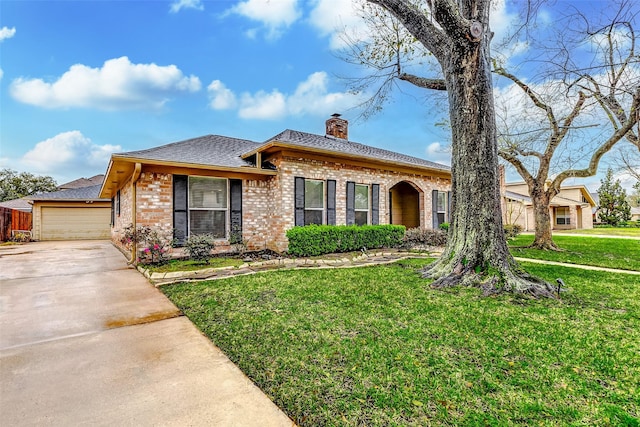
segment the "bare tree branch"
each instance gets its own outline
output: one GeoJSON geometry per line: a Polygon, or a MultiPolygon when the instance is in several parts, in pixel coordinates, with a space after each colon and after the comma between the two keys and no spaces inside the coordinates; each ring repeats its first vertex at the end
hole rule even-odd
{"type": "Polygon", "coordinates": [[[630,111],[629,118],[623,126],[618,129],[612,134],[610,138],[597,149],[592,156],[588,167],[581,169],[570,169],[558,174],[552,183],[553,186],[559,188],[562,182],[566,179],[572,177],[586,177],[594,175],[597,171],[598,164],[603,155],[607,153],[616,143],[626,136],[630,129],[638,123],[638,110],[640,106],[640,88],[638,88],[635,93],[632,106],[630,111]]]}
{"type": "Polygon", "coordinates": [[[427,78],[416,76],[412,74],[402,73],[397,77],[401,80],[409,82],[418,87],[435,90],[446,91],[446,83],[444,79],[435,79],[427,78]]]}

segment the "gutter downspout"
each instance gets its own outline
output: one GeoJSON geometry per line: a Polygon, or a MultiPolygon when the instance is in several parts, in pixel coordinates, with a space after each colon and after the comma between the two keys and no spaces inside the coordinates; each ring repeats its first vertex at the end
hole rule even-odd
{"type": "MultiPolygon", "coordinates": [[[[132,198],[132,222],[133,230],[137,232],[137,200],[136,183],[140,176],[141,172],[141,163],[136,163],[132,176],[131,190],[132,198]]],[[[132,250],[131,257],[128,263],[133,265],[137,261],[136,257],[137,253],[137,239],[134,239],[132,246],[132,250]]]]}

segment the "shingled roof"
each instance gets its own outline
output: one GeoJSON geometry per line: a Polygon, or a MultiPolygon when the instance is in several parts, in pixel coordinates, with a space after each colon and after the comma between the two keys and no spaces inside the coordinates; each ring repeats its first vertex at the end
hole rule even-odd
{"type": "Polygon", "coordinates": [[[95,201],[100,200],[110,200],[108,199],[100,199],[99,196],[101,185],[94,185],[92,186],[84,187],[72,189],[62,190],[54,192],[44,193],[25,197],[25,199],[32,200],[42,200],[71,201],[91,200],[95,201]]]}
{"type": "Polygon", "coordinates": [[[113,158],[132,158],[145,160],[175,162],[189,164],[228,167],[241,167],[254,166],[250,161],[241,159],[241,154],[258,148],[259,144],[252,141],[216,135],[204,136],[148,149],[114,154],[113,158]]]}
{"type": "Polygon", "coordinates": [[[323,136],[288,129],[264,142],[267,143],[278,142],[298,146],[302,148],[313,148],[324,151],[329,151],[338,154],[347,154],[373,160],[380,160],[413,166],[417,166],[446,171],[450,171],[450,167],[445,165],[387,150],[378,148],[331,136],[323,136]]]}
{"type": "Polygon", "coordinates": [[[104,174],[100,174],[89,178],[81,178],[59,185],[58,188],[60,190],[73,189],[86,187],[98,185],[103,183],[104,178],[104,174]]]}

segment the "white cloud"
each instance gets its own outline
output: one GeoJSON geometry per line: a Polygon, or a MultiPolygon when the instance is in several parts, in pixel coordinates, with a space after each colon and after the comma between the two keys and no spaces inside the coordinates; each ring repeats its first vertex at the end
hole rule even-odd
{"type": "Polygon", "coordinates": [[[248,119],[275,119],[285,117],[287,110],[286,100],[284,95],[275,89],[270,93],[260,91],[253,95],[247,93],[243,94],[241,101],[241,107],[238,113],[241,118],[248,119]]]}
{"type": "Polygon", "coordinates": [[[92,174],[96,170],[105,170],[111,154],[122,150],[121,146],[108,144],[100,145],[95,144],[78,130],[61,133],[38,143],[20,159],[19,163],[34,171],[41,173],[69,177],[70,171],[78,177],[87,172],[92,174]]]}
{"type": "Polygon", "coordinates": [[[300,83],[292,94],[285,94],[276,89],[269,92],[262,90],[253,94],[244,92],[239,98],[219,80],[215,80],[209,85],[208,89],[211,100],[210,107],[217,110],[238,108],[238,116],[245,119],[279,119],[288,115],[299,116],[308,114],[317,115],[326,115],[337,111],[341,111],[351,107],[359,102],[357,95],[343,92],[329,92],[328,87],[329,82],[328,75],[324,72],[317,72],[312,74],[304,81],[300,83]]]}
{"type": "Polygon", "coordinates": [[[9,28],[5,26],[0,29],[0,42],[6,39],[12,38],[15,35],[16,31],[15,27],[11,28],[9,28]]]}
{"type": "Polygon", "coordinates": [[[427,156],[426,157],[427,160],[444,164],[449,165],[451,164],[451,151],[450,146],[441,144],[440,142],[433,142],[427,146],[425,151],[427,156]]]}
{"type": "MultiPolygon", "coordinates": [[[[275,1],[267,0],[246,0],[239,3],[229,10],[230,13],[234,13],[259,22],[267,29],[267,38],[278,38],[284,30],[300,18],[301,13],[298,7],[298,0],[279,0],[275,1]]],[[[255,36],[255,29],[246,34],[255,36]]]]}
{"type": "Polygon", "coordinates": [[[229,89],[219,80],[213,80],[207,89],[211,100],[209,105],[212,109],[217,110],[221,110],[234,108],[236,106],[237,102],[235,94],[229,89]]]}
{"type": "Polygon", "coordinates": [[[201,11],[204,10],[204,6],[201,0],[175,0],[170,6],[170,13],[176,13],[183,9],[192,9],[201,11]]]}
{"type": "Polygon", "coordinates": [[[51,83],[38,79],[17,78],[10,86],[10,92],[14,99],[24,103],[46,108],[59,108],[80,107],[107,110],[138,108],[147,108],[156,109],[161,107],[173,96],[183,92],[195,92],[201,89],[200,79],[193,75],[187,77],[175,65],[161,66],[154,64],[134,64],[125,56],[119,58],[107,60],[101,68],[93,68],[80,64],[74,65],[57,80],[51,83]]]}
{"type": "Polygon", "coordinates": [[[0,80],[2,80],[3,76],[4,73],[2,69],[0,67],[0,80]]]}
{"type": "Polygon", "coordinates": [[[366,26],[364,21],[358,14],[355,8],[355,3],[350,1],[338,0],[316,0],[310,13],[309,22],[323,36],[328,36],[330,39],[330,47],[333,49],[340,49],[346,46],[342,35],[344,31],[348,32],[350,36],[360,40],[366,32],[366,26]]]}

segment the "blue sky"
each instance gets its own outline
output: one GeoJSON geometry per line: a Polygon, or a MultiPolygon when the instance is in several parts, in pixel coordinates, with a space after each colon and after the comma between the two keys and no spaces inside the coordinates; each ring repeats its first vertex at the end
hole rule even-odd
{"type": "MultiPolygon", "coordinates": [[[[441,149],[447,144],[447,131],[433,125],[447,116],[446,104],[429,102],[428,94],[404,84],[404,92],[396,92],[383,111],[367,120],[357,120],[358,110],[353,110],[361,98],[349,92],[346,82],[338,76],[355,76],[362,72],[337,57],[340,42],[336,29],[345,25],[352,27],[359,25],[348,0],[263,0],[213,1],[185,0],[95,1],[89,0],[61,1],[1,0],[0,9],[0,167],[52,176],[60,183],[105,172],[110,153],[142,149],[207,134],[216,134],[262,141],[287,128],[324,134],[324,120],[337,111],[350,121],[349,135],[352,140],[448,164],[448,154],[441,149]]],[[[498,2],[491,27],[499,34],[517,17],[515,11],[498,2]]],[[[599,178],[581,181],[596,189],[599,178]]],[[[554,9],[544,11],[553,22],[554,9]]],[[[519,178],[511,173],[510,181],[519,178]]]]}

